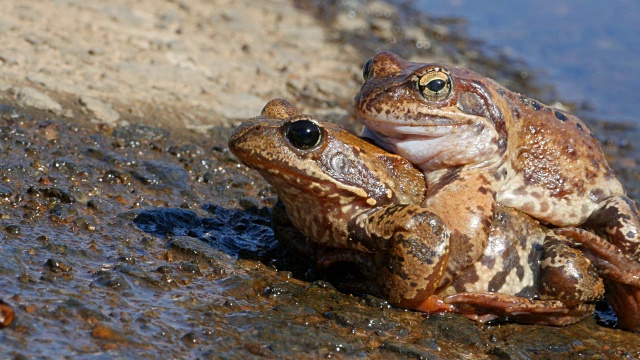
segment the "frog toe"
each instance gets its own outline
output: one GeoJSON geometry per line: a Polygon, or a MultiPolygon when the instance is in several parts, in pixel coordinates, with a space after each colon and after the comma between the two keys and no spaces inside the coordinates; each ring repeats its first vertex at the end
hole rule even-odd
{"type": "Polygon", "coordinates": [[[562,326],[575,323],[592,314],[595,306],[589,303],[583,303],[572,306],[566,304],[558,300],[536,300],[510,295],[495,293],[458,293],[444,298],[443,302],[454,306],[456,311],[464,314],[477,321],[498,319],[523,323],[562,326]]]}

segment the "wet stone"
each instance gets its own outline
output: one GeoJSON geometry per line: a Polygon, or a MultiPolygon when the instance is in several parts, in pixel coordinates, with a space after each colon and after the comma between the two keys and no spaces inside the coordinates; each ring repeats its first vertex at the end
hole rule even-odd
{"type": "Polygon", "coordinates": [[[131,167],[136,165],[137,163],[135,160],[122,155],[114,151],[111,151],[99,148],[87,148],[84,152],[90,157],[104,162],[109,165],[117,166],[122,167],[131,167]]]}
{"type": "Polygon", "coordinates": [[[0,185],[0,198],[10,198],[13,192],[12,189],[6,186],[2,185],[0,185]]]}
{"type": "Polygon", "coordinates": [[[351,327],[357,329],[363,329],[372,330],[380,332],[387,332],[394,329],[400,325],[396,323],[388,321],[388,320],[374,314],[368,314],[352,311],[342,310],[340,311],[335,311],[325,314],[328,317],[332,319],[337,323],[343,326],[351,327]]]}
{"type": "Polygon", "coordinates": [[[69,159],[59,158],[55,160],[54,159],[53,165],[52,163],[53,168],[57,170],[62,171],[69,174],[73,174],[77,173],[79,168],[77,164],[71,160],[69,159]]]}
{"type": "Polygon", "coordinates": [[[74,203],[76,200],[74,196],[68,191],[63,189],[53,187],[51,188],[45,188],[37,190],[32,190],[36,192],[40,192],[46,197],[55,198],[66,204],[74,203]]]}
{"type": "Polygon", "coordinates": [[[274,284],[265,288],[264,293],[267,297],[272,298],[279,298],[277,299],[296,297],[302,297],[305,291],[305,290],[302,286],[294,284],[290,282],[281,282],[283,283],[274,284]]]}
{"type": "Polygon", "coordinates": [[[144,270],[141,266],[135,265],[131,265],[120,263],[113,268],[117,271],[131,278],[131,282],[135,285],[146,285],[155,289],[168,290],[167,284],[159,279],[153,277],[144,270]]]}
{"type": "Polygon", "coordinates": [[[205,152],[203,148],[197,145],[193,144],[187,144],[182,146],[178,147],[173,146],[169,148],[168,152],[173,155],[180,158],[192,158],[204,154],[205,152]]]}
{"type": "Polygon", "coordinates": [[[5,227],[5,232],[12,235],[20,235],[22,232],[21,227],[18,225],[9,225],[5,227]]]}
{"type": "Polygon", "coordinates": [[[55,259],[48,259],[45,265],[51,272],[56,273],[64,273],[72,271],[72,268],[63,262],[60,261],[55,259]]]}
{"type": "Polygon", "coordinates": [[[461,315],[444,313],[445,314],[437,314],[428,316],[422,323],[423,332],[423,336],[435,338],[439,344],[441,340],[476,346],[483,346],[484,342],[476,326],[472,321],[461,315]]]}
{"type": "Polygon", "coordinates": [[[118,258],[118,261],[131,265],[135,265],[136,264],[136,260],[135,257],[131,256],[122,256],[118,258]]]}
{"type": "Polygon", "coordinates": [[[200,239],[188,236],[171,236],[168,238],[170,247],[177,249],[186,254],[196,258],[201,258],[207,260],[217,260],[220,256],[219,251],[212,248],[206,244],[201,241],[200,239]]]}
{"type": "Polygon", "coordinates": [[[145,169],[155,176],[161,183],[177,189],[185,189],[188,187],[189,179],[189,173],[181,166],[167,162],[153,161],[148,161],[144,163],[145,169]]]}
{"type": "Polygon", "coordinates": [[[91,216],[79,216],[73,220],[73,224],[79,228],[84,229],[90,231],[95,231],[98,224],[98,223],[95,217],[91,216]]]}
{"type": "Polygon", "coordinates": [[[197,275],[202,275],[202,273],[199,266],[198,265],[188,261],[182,261],[179,266],[181,271],[197,275]]]}
{"type": "Polygon", "coordinates": [[[256,326],[256,339],[269,343],[269,348],[278,355],[282,354],[316,352],[322,353],[331,352],[338,352],[346,356],[363,356],[365,348],[360,339],[345,339],[338,335],[333,333],[328,329],[316,328],[295,324],[287,324],[280,321],[274,321],[256,326]]]}
{"type": "Polygon", "coordinates": [[[123,341],[124,337],[122,333],[111,327],[104,324],[97,324],[94,328],[91,334],[94,338],[111,341],[123,341]]]}
{"type": "Polygon", "coordinates": [[[164,265],[157,268],[156,271],[161,274],[169,274],[173,273],[173,268],[169,266],[165,265],[164,265]]]}
{"type": "Polygon", "coordinates": [[[88,305],[77,299],[73,298],[70,298],[63,303],[64,307],[71,309],[79,316],[83,319],[89,321],[108,321],[109,319],[102,311],[98,309],[88,305]]]}
{"type": "Polygon", "coordinates": [[[114,145],[118,147],[138,147],[160,141],[166,138],[169,133],[167,130],[141,124],[133,124],[131,125],[117,128],[113,133],[114,145]]]}
{"type": "Polygon", "coordinates": [[[109,184],[111,185],[119,183],[123,183],[127,184],[123,181],[124,175],[125,174],[121,171],[113,169],[110,170],[105,172],[101,178],[101,181],[105,183],[105,184],[109,184]]]}
{"type": "Polygon", "coordinates": [[[94,273],[95,283],[99,285],[117,290],[130,290],[131,286],[125,278],[120,274],[111,270],[101,270],[94,273]]]}
{"type": "Polygon", "coordinates": [[[509,336],[505,339],[506,343],[520,352],[538,354],[547,354],[550,356],[553,354],[570,353],[575,348],[583,345],[582,341],[553,328],[547,328],[533,327],[528,331],[515,333],[509,336]]]}
{"type": "Polygon", "coordinates": [[[138,171],[132,171],[131,174],[134,179],[138,181],[143,185],[149,186],[150,185],[156,185],[160,184],[160,180],[158,178],[155,174],[146,173],[138,171]]]}
{"type": "Polygon", "coordinates": [[[402,356],[415,359],[434,360],[446,359],[446,357],[442,357],[437,355],[433,351],[420,346],[415,344],[409,344],[398,342],[390,341],[386,341],[382,346],[383,353],[391,353],[395,356],[402,356]]]}
{"type": "Polygon", "coordinates": [[[308,305],[302,306],[298,304],[294,305],[284,304],[277,304],[272,310],[275,312],[279,312],[291,315],[302,316],[310,316],[319,315],[317,311],[312,307],[308,305]]]}
{"type": "Polygon", "coordinates": [[[92,199],[87,202],[87,206],[92,209],[96,210],[98,212],[105,212],[107,208],[106,203],[106,202],[101,199],[92,199]]]}
{"type": "Polygon", "coordinates": [[[186,334],[180,339],[187,345],[190,346],[196,346],[201,340],[199,336],[197,334],[193,332],[190,332],[186,334]]]}
{"type": "Polygon", "coordinates": [[[56,204],[49,215],[50,219],[58,223],[65,224],[72,222],[77,216],[78,212],[75,206],[71,204],[56,204]]]}

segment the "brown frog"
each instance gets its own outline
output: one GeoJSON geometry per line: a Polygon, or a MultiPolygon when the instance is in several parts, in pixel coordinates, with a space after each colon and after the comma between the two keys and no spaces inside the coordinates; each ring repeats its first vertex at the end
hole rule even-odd
{"type": "Polygon", "coordinates": [[[313,242],[327,248],[319,262],[323,267],[341,261],[354,262],[375,285],[379,293],[395,305],[429,312],[448,311],[459,312],[479,321],[506,318],[521,322],[562,325],[577,321],[593,312],[592,302],[600,297],[604,291],[602,283],[589,261],[559,237],[522,212],[504,207],[498,207],[482,255],[472,264],[458,273],[452,282],[442,286],[447,264],[459,255],[449,244],[450,232],[440,218],[421,205],[427,192],[424,175],[404,158],[388,153],[333,124],[320,121],[299,113],[292,105],[282,100],[273,100],[266,105],[261,116],[244,123],[235,130],[229,142],[230,149],[246,165],[259,171],[278,193],[293,224],[313,242]]]}
{"type": "Polygon", "coordinates": [[[442,287],[453,281],[455,275],[481,257],[486,247],[496,205],[510,207],[523,212],[544,223],[559,227],[555,233],[566,235],[581,243],[581,249],[593,261],[601,275],[606,278],[607,298],[619,317],[619,326],[640,331],[640,222],[635,204],[625,196],[624,190],[607,163],[598,143],[584,123],[575,116],[510,91],[494,81],[463,68],[445,65],[408,62],[390,52],[381,52],[367,62],[363,70],[365,82],[355,99],[356,113],[366,126],[365,134],[387,150],[403,156],[421,169],[425,174],[428,191],[424,206],[439,217],[451,233],[451,253],[456,259],[448,263],[442,287]]]}

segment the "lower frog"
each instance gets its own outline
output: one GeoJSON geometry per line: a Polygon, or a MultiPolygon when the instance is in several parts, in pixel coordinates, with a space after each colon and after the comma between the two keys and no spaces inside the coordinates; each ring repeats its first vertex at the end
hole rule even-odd
{"type": "Polygon", "coordinates": [[[387,150],[401,155],[423,170],[428,184],[428,194],[423,205],[442,218],[451,232],[450,242],[469,255],[450,262],[447,272],[453,274],[475,262],[482,255],[491,227],[493,208],[498,205],[514,208],[545,224],[558,227],[557,233],[571,238],[580,243],[583,253],[591,259],[605,281],[608,300],[618,315],[620,327],[640,331],[640,219],[634,202],[625,196],[625,191],[609,166],[597,141],[584,122],[570,114],[509,90],[492,80],[464,68],[442,64],[428,64],[407,61],[390,52],[380,52],[366,63],[363,70],[364,84],[355,99],[355,111],[365,126],[365,134],[387,150]]]}
{"type": "Polygon", "coordinates": [[[229,142],[230,149],[246,165],[259,171],[278,193],[294,226],[313,242],[329,249],[318,262],[324,266],[343,261],[355,263],[377,288],[379,294],[397,306],[429,312],[449,311],[462,313],[478,321],[486,321],[499,318],[529,323],[562,325],[575,322],[592,313],[594,301],[603,295],[603,286],[592,265],[580,252],[570,247],[566,239],[556,235],[521,211],[497,206],[485,252],[475,263],[459,272],[451,283],[443,283],[446,265],[462,253],[450,245],[450,233],[440,218],[421,205],[427,192],[424,175],[404,158],[388,153],[332,123],[323,122],[301,114],[284,100],[273,100],[266,105],[261,116],[244,123],[235,130],[229,142]]]}

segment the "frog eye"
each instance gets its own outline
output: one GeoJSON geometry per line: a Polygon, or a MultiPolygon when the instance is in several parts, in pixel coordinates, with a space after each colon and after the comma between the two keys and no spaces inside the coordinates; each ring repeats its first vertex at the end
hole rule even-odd
{"type": "Polygon", "coordinates": [[[290,144],[299,149],[303,149],[304,150],[312,148],[320,143],[321,135],[321,130],[315,123],[307,119],[296,120],[285,125],[285,136],[290,143],[290,144]]]}
{"type": "Polygon", "coordinates": [[[442,100],[448,96],[451,93],[452,83],[450,76],[446,72],[439,70],[432,70],[422,75],[417,81],[417,87],[420,92],[427,100],[434,101],[442,100]]]}
{"type": "Polygon", "coordinates": [[[363,69],[363,77],[366,82],[373,74],[373,58],[371,58],[364,64],[363,69]]]}

